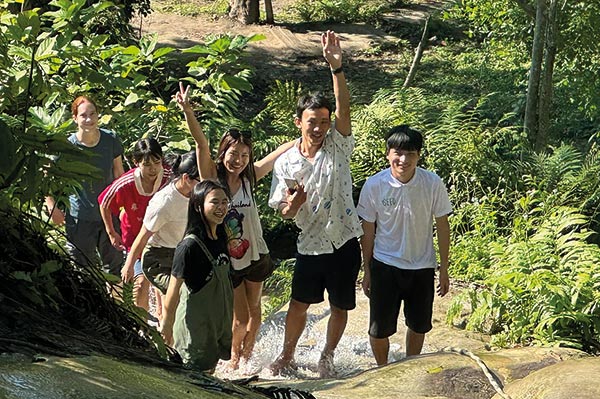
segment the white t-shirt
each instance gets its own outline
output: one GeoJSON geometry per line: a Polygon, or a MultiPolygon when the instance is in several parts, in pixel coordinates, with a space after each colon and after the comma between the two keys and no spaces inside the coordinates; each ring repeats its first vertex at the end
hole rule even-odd
{"type": "Polygon", "coordinates": [[[301,232],[298,238],[298,253],[306,255],[315,255],[331,253],[351,239],[363,235],[352,197],[352,183],[349,165],[355,141],[353,136],[344,136],[334,129],[330,129],[313,162],[308,161],[300,152],[297,145],[289,149],[276,160],[273,171],[273,177],[269,202],[270,207],[278,209],[280,202],[286,198],[287,187],[283,178],[291,178],[303,185],[307,195],[307,200],[300,208],[295,218],[296,225],[300,228],[301,232]]]}
{"type": "Polygon", "coordinates": [[[143,224],[148,230],[154,233],[149,239],[148,244],[153,247],[176,248],[177,244],[183,239],[187,223],[187,219],[189,198],[181,194],[176,188],[174,182],[172,182],[156,193],[149,203],[144,217],[143,224]]]}
{"type": "Polygon", "coordinates": [[[227,248],[231,261],[232,265],[235,270],[240,270],[249,266],[251,262],[259,259],[260,254],[265,254],[269,252],[264,238],[257,208],[254,199],[250,193],[250,185],[248,180],[244,178],[244,184],[247,192],[241,187],[233,196],[230,208],[225,218],[224,223],[228,239],[227,244],[227,248]]]}
{"type": "Polygon", "coordinates": [[[360,217],[366,221],[376,223],[373,257],[383,263],[403,269],[436,268],[436,256],[433,244],[433,219],[452,213],[452,208],[445,185],[439,176],[432,172],[420,168],[416,169],[414,177],[406,184],[400,182],[392,176],[390,168],[388,168],[368,178],[363,187],[360,196],[357,211],[360,217]]]}

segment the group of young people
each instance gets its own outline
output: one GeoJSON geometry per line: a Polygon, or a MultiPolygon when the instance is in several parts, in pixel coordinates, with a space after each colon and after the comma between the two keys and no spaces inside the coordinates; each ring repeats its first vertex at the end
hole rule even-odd
{"type": "MultiPolygon", "coordinates": [[[[223,135],[214,158],[189,101],[190,90],[182,85],[174,97],[183,112],[196,146],[195,150],[165,161],[159,144],[153,139],[141,139],[131,154],[136,167],[124,174],[122,161],[123,149],[115,135],[98,127],[97,107],[87,96],[76,99],[71,109],[79,130],[69,138],[72,143],[96,154],[89,161],[103,171],[103,179],[84,184],[72,197],[65,225],[73,256],[79,263],[94,259],[97,249],[106,270],[134,283],[134,304],[148,310],[148,292],[153,286],[160,300],[157,310],[161,331],[166,343],[174,347],[188,366],[205,371],[213,371],[219,359],[228,360],[233,370],[250,359],[261,322],[262,283],[273,273],[274,265],[263,237],[254,191],[256,182],[273,170],[269,203],[284,219],[293,219],[300,230],[290,304],[286,317],[283,350],[269,367],[275,375],[295,367],[294,352],[307,320],[309,305],[323,301],[326,290],[331,310],[324,347],[317,367],[322,378],[334,375],[334,352],[345,330],[349,311],[356,306],[356,281],[362,263],[364,267],[363,291],[370,299],[370,342],[378,366],[388,363],[389,337],[395,333],[402,301],[407,326],[406,355],[420,354],[425,334],[430,330],[436,267],[439,271],[438,295],[445,295],[449,291],[448,262],[450,239],[448,216],[452,209],[445,186],[438,176],[417,166],[423,144],[422,133],[402,124],[391,129],[386,139],[386,152],[390,167],[369,178],[362,189],[357,208],[353,202],[350,163],[355,141],[351,133],[350,97],[342,65],[342,51],[338,35],[329,30],[321,36],[324,57],[329,64],[335,98],[335,109],[321,92],[299,98],[294,121],[302,137],[282,145],[262,159],[255,161],[251,133],[232,129],[223,135]],[[439,251],[439,268],[433,243],[434,219],[439,251]]],[[[66,219],[50,197],[45,201],[55,223],[62,224],[66,219]]]]}

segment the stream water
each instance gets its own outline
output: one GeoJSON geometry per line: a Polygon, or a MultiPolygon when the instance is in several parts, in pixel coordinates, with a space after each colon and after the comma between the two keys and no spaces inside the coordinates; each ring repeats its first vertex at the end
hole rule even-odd
{"type": "MultiPolygon", "coordinates": [[[[215,376],[224,379],[234,379],[257,375],[262,379],[272,380],[291,379],[311,379],[318,378],[317,365],[325,342],[326,326],[329,312],[325,310],[326,305],[312,305],[307,319],[307,325],[296,348],[295,359],[298,369],[292,373],[284,375],[273,376],[268,367],[274,361],[281,351],[283,343],[285,319],[285,311],[280,311],[264,322],[259,333],[252,357],[247,365],[243,365],[238,371],[232,371],[227,368],[227,362],[221,362],[217,367],[215,376]]],[[[365,326],[357,326],[356,324],[365,324],[352,317],[352,312],[364,312],[366,309],[356,309],[349,313],[348,327],[336,350],[334,359],[336,373],[335,378],[351,376],[376,366],[371,350],[365,326]]],[[[389,361],[396,361],[405,356],[399,344],[391,343],[389,361]]]]}

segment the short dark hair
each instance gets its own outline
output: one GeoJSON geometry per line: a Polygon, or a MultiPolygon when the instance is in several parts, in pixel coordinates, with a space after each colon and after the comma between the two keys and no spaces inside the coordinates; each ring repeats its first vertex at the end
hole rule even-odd
{"type": "Polygon", "coordinates": [[[330,101],[323,92],[316,92],[301,96],[298,100],[296,111],[296,117],[301,119],[304,111],[308,109],[313,110],[322,108],[326,108],[331,116],[332,110],[333,108],[330,101]]]}
{"type": "MultiPolygon", "coordinates": [[[[190,195],[188,207],[188,219],[186,229],[186,234],[194,234],[202,240],[207,238],[207,224],[204,213],[204,200],[207,195],[214,190],[222,190],[229,198],[228,190],[224,185],[217,181],[207,179],[196,184],[190,195]]],[[[221,224],[217,227],[217,238],[226,242],[227,238],[224,226],[225,225],[221,224]]]]}
{"type": "Polygon", "coordinates": [[[386,136],[386,154],[392,149],[397,150],[416,151],[420,152],[423,146],[423,137],[421,132],[406,125],[398,125],[390,129],[386,136]]]}
{"type": "Polygon", "coordinates": [[[143,161],[148,161],[154,159],[161,159],[163,156],[162,148],[156,139],[152,138],[143,138],[138,141],[135,145],[132,154],[132,158],[135,163],[139,163],[143,161]]]}

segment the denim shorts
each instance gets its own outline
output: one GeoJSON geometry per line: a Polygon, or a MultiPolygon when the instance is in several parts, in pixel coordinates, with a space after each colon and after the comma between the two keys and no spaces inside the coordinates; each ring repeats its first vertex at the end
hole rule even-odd
{"type": "Polygon", "coordinates": [[[134,278],[136,278],[141,275],[143,274],[141,259],[137,259],[135,262],[134,267],[134,278]]]}

